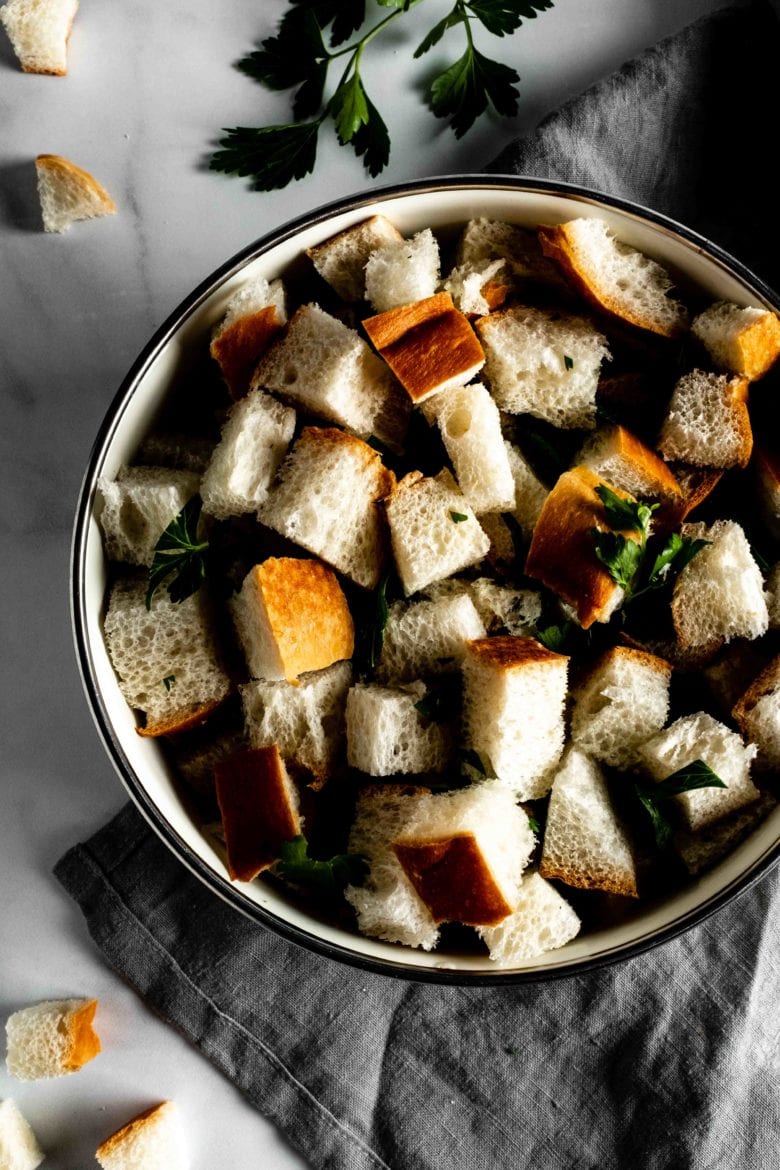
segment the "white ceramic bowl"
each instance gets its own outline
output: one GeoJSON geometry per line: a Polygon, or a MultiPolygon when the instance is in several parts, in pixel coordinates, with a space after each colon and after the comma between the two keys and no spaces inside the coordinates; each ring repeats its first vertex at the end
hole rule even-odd
{"type": "Polygon", "coordinates": [[[591,215],[604,217],[621,239],[647,253],[713,298],[779,309],[777,297],[739,263],[691,231],[645,209],[567,185],[507,177],[475,176],[463,179],[442,178],[380,190],[326,206],[266,236],[223,265],[185,300],[147,345],[126,378],[108,412],[89,462],[76,517],[72,567],[73,615],[77,650],[89,703],[108,752],[130,794],[146,818],[176,856],[219,896],[259,923],[308,948],[346,962],[412,979],[465,983],[498,983],[560,976],[632,956],[691,927],[757,880],[780,856],[780,809],[721,863],[660,904],[639,904],[621,923],[590,932],[516,970],[496,969],[485,955],[428,953],[370,939],[324,923],[263,881],[230,883],[223,861],[185,809],[158,745],[137,735],[135,719],[119,690],[102,635],[107,566],[94,507],[97,477],[113,477],[121,465],[130,461],[178,370],[223,314],[231,294],[248,278],[261,274],[271,280],[301,258],[304,249],[376,212],[385,213],[406,236],[425,227],[444,230],[478,215],[532,226],[591,215]]]}

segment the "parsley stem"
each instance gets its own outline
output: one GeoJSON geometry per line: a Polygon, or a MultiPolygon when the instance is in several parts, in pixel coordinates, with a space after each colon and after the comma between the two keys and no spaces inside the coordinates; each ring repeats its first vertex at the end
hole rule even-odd
{"type": "Polygon", "coordinates": [[[360,55],[365,47],[384,27],[397,18],[404,14],[405,9],[397,9],[381,20],[361,38],[355,43],[337,51],[329,54],[329,59],[334,60],[349,53],[360,55]]]}
{"type": "Polygon", "coordinates": [[[473,36],[470,25],[470,14],[467,12],[464,0],[456,0],[456,9],[459,13],[464,27],[467,39],[469,49],[472,53],[474,49],[473,36]]]}

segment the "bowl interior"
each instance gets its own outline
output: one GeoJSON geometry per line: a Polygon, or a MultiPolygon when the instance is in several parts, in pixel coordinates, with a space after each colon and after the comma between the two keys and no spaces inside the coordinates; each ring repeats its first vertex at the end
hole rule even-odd
{"type": "Polygon", "coordinates": [[[482,215],[529,226],[566,221],[577,216],[596,215],[606,220],[621,239],[661,261],[682,283],[693,283],[714,299],[772,307],[767,290],[691,235],[678,233],[671,224],[577,191],[499,179],[483,179],[461,183],[453,179],[385,192],[316,214],[257,243],[200,287],[167,322],[140,357],[109,411],[87,472],[74,543],[74,615],[78,648],[89,701],[108,750],[133,798],[169,846],[203,880],[234,905],[293,939],[337,957],[410,977],[460,981],[538,978],[569,972],[630,955],[690,925],[762,873],[776,855],[780,823],[779,809],[721,863],[660,904],[640,904],[620,921],[584,935],[516,971],[497,970],[485,955],[423,952],[367,938],[326,924],[261,879],[250,883],[230,883],[221,854],[188,813],[158,745],[135,734],[136,721],[119,690],[102,635],[107,569],[96,511],[96,482],[99,476],[113,477],[132,458],[171,385],[205,348],[204,343],[236,289],[253,276],[277,278],[300,264],[304,249],[376,212],[386,214],[406,236],[427,227],[442,232],[482,215]]]}

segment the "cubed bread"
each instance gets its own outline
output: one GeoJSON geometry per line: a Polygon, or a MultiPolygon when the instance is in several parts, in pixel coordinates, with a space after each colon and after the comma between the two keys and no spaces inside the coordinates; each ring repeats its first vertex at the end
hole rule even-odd
{"type": "Polygon", "coordinates": [[[769,618],[762,576],[741,526],[732,520],[718,520],[709,526],[703,523],[691,523],[683,526],[682,535],[692,540],[705,540],[709,542],[680,572],[675,582],[672,603],[672,616],[678,641],[684,649],[714,646],[738,637],[757,638],[767,631],[769,618]]]}
{"type": "Polygon", "coordinates": [[[385,504],[395,562],[405,593],[409,596],[435,581],[441,580],[481,560],[488,550],[490,542],[479,524],[473,511],[448,471],[444,470],[434,477],[423,477],[418,471],[408,474],[388,497],[385,504]]]}
{"type": "Polygon", "coordinates": [[[35,1170],[45,1160],[45,1156],[30,1125],[13,1099],[7,1098],[0,1102],[0,1164],[7,1170],[35,1170]]]}
{"type": "Polygon", "coordinates": [[[261,390],[253,390],[232,407],[222,430],[220,441],[214,450],[200,486],[204,512],[224,520],[229,516],[255,513],[267,497],[270,486],[292,440],[296,419],[295,411],[283,405],[261,390]]]}
{"type": "Polygon", "coordinates": [[[390,221],[381,215],[375,215],[338,233],[319,244],[307,249],[307,253],[321,277],[347,302],[357,302],[363,299],[365,294],[365,267],[371,253],[389,243],[402,243],[403,237],[390,221]]]}
{"type": "Polygon", "coordinates": [[[498,967],[507,968],[521,965],[549,951],[563,946],[579,933],[581,923],[575,911],[553,886],[536,872],[525,874],[521,882],[517,904],[512,914],[495,926],[478,928],[479,934],[489,949],[490,958],[498,967]]]}
{"type": "Polygon", "coordinates": [[[582,751],[572,747],[567,751],[553,782],[547,814],[539,873],[544,878],[554,878],[577,888],[602,890],[609,893],[637,897],[636,868],[629,839],[615,811],[604,776],[594,761],[582,751]]]}
{"type": "Polygon", "coordinates": [[[439,250],[437,242],[430,229],[425,229],[409,239],[390,240],[370,252],[365,267],[365,295],[377,314],[402,306],[423,300],[434,295],[439,281],[439,250]]]}
{"type": "Polygon", "coordinates": [[[522,306],[499,310],[478,320],[475,326],[486,355],[485,371],[494,398],[501,409],[513,413],[529,413],[562,428],[594,428],[596,420],[596,392],[602,361],[610,355],[604,338],[586,318],[522,306]]]}
{"type": "Polygon", "coordinates": [[[747,379],[695,370],[680,379],[675,386],[659,436],[658,447],[666,459],[683,461],[694,465],[724,468],[747,466],[752,451],[753,439],[747,403],[748,385],[747,379]]]}
{"type": "Polygon", "coordinates": [[[351,658],[354,650],[354,627],[347,601],[334,573],[318,561],[289,558],[269,558],[249,571],[233,604],[233,617],[252,677],[293,682],[303,673],[321,670],[339,661],[351,658]]]}
{"type": "MultiPolygon", "coordinates": [[[[582,627],[587,630],[594,622],[606,622],[622,603],[624,590],[613,581],[606,567],[597,559],[593,529],[607,530],[603,505],[595,490],[604,481],[586,467],[577,467],[561,475],[545,502],[535,527],[525,566],[526,574],[539,580],[573,608],[582,627]]],[[[635,539],[636,533],[626,533],[626,538],[635,539]]],[[[628,494],[618,491],[618,495],[628,498],[628,494]]]]}
{"type": "Polygon", "coordinates": [[[469,316],[481,317],[499,307],[506,298],[510,290],[510,285],[502,281],[501,274],[506,265],[505,260],[497,259],[490,261],[483,261],[474,265],[466,264],[453,268],[442,285],[443,290],[450,294],[457,309],[469,316]]]}
{"type": "Polygon", "coordinates": [[[509,585],[504,585],[486,577],[467,582],[468,592],[488,633],[503,632],[513,635],[532,636],[541,614],[541,595],[533,590],[516,589],[509,585]]]}
{"type": "Polygon", "coordinates": [[[246,393],[254,368],[287,321],[284,287],[280,279],[270,282],[258,275],[242,287],[229,300],[224,317],[214,329],[210,347],[211,356],[218,362],[223,377],[233,397],[238,400],[246,393]]]}
{"type": "Polygon", "coordinates": [[[776,540],[780,540],[780,458],[767,448],[759,447],[754,450],[754,461],[755,479],[762,515],[769,532],[776,540]]]}
{"type": "Polygon", "coordinates": [[[177,1108],[173,1101],[164,1101],[156,1106],[141,1112],[105,1140],[97,1150],[95,1156],[103,1170],[186,1170],[190,1162],[186,1154],[184,1138],[177,1108]]]}
{"type": "Polygon", "coordinates": [[[518,447],[509,442],[504,442],[515,487],[514,503],[507,511],[514,517],[524,536],[530,537],[549,493],[549,489],[538,477],[518,447]]]}
{"type": "Polygon", "coordinates": [[[420,600],[409,603],[397,602],[391,606],[385,627],[381,653],[376,676],[378,681],[388,683],[406,682],[456,669],[465,654],[467,641],[485,636],[486,630],[472,599],[467,593],[455,593],[429,600],[420,600]]]}
{"type": "Polygon", "coordinates": [[[673,797],[688,827],[695,831],[756,800],[760,794],[750,778],[750,766],[756,754],[755,745],[744,745],[739,735],[706,713],[700,712],[682,717],[639,748],[642,760],[653,779],[660,782],[698,759],[706,764],[726,786],[695,789],[673,797]]]}
{"type": "Polygon", "coordinates": [[[104,502],[100,517],[108,559],[136,565],[151,565],[156,545],[161,535],[188,501],[199,491],[199,477],[192,472],[163,468],[134,466],[121,468],[115,480],[100,478],[98,488],[104,502]]]}
{"type": "Polygon", "coordinates": [[[369,684],[356,684],[348,693],[346,707],[347,761],[350,766],[374,777],[443,772],[451,760],[454,746],[452,727],[429,719],[417,708],[427,694],[424,684],[417,682],[407,686],[387,687],[369,684]]]}
{"type": "Polygon", "coordinates": [[[437,420],[442,439],[453,466],[458,485],[476,514],[509,511],[515,504],[515,482],[502,435],[499,411],[485,386],[477,382],[467,386],[451,389],[433,400],[437,405],[437,420]]]}
{"type": "Polygon", "coordinates": [[[406,391],[412,402],[418,404],[435,394],[467,384],[482,368],[486,357],[467,318],[456,309],[448,293],[439,293],[423,300],[396,308],[364,320],[362,324],[370,340],[406,391]]]}
{"type": "Polygon", "coordinates": [[[460,236],[456,251],[456,265],[474,268],[500,259],[505,263],[501,275],[504,279],[510,279],[517,288],[528,282],[558,285],[561,283],[556,265],[544,256],[535,231],[515,224],[479,217],[469,221],[460,236]]]}
{"type": "Polygon", "coordinates": [[[14,51],[22,66],[23,72],[62,76],[67,73],[67,52],[69,36],[78,7],[78,0],[8,0],[0,10],[0,21],[4,26],[14,51]]]}
{"type": "Polygon", "coordinates": [[[494,773],[522,801],[546,796],[552,781],[550,770],[560,757],[564,744],[564,703],[567,691],[568,658],[550,651],[532,638],[507,635],[475,640],[469,644],[463,667],[464,684],[463,715],[465,746],[477,754],[486,774],[494,773]]]}
{"type": "Polygon", "coordinates": [[[728,855],[777,808],[777,798],[769,792],[763,792],[758,799],[729,815],[695,832],[685,829],[675,830],[672,840],[673,846],[689,873],[694,876],[711,867],[728,855]]]}
{"type": "MultiPolygon", "coordinates": [[[[36,157],[37,184],[44,228],[46,232],[60,233],[69,229],[74,222],[116,214],[117,208],[114,201],[102,185],[88,172],[62,156],[43,154],[36,157]]],[[[9,4],[0,9],[0,16],[8,11],[9,4]]]]}
{"type": "Polygon", "coordinates": [[[732,714],[744,737],[758,748],[757,764],[774,771],[780,771],[780,656],[773,659],[764,670],[760,672],[734,706],[732,714]]]}
{"type": "Polygon", "coordinates": [[[681,495],[676,499],[667,498],[662,501],[661,506],[654,516],[654,528],[660,531],[677,531],[688,516],[714,491],[724,474],[724,468],[697,467],[693,465],[673,461],[668,465],[680,488],[681,495]]]}
{"type": "Polygon", "coordinates": [[[626,428],[616,425],[597,430],[586,442],[575,459],[577,465],[587,467],[603,480],[640,499],[677,502],[682,498],[682,489],[667,464],[626,428]]]}
{"type": "Polygon", "coordinates": [[[377,503],[391,492],[395,483],[394,476],[384,467],[377,451],[362,441],[337,429],[308,427],[303,430],[281,467],[277,483],[258,512],[261,522],[324,560],[357,584],[367,588],[375,588],[380,580],[389,552],[386,521],[377,503]]]}
{"type": "Polygon", "coordinates": [[[780,561],[770,571],[766,583],[766,595],[769,621],[769,627],[774,630],[780,628],[780,561]]]}
{"type": "Polygon", "coordinates": [[[580,751],[615,768],[630,768],[638,761],[637,748],[664,726],[668,714],[671,667],[665,660],[640,650],[622,646],[613,646],[602,654],[574,693],[574,704],[571,720],[571,741],[580,751]]]}
{"type": "Polygon", "coordinates": [[[250,881],[278,860],[283,844],[301,833],[298,792],[288,775],[277,744],[266,747],[250,749],[236,753],[217,762],[214,770],[216,791],[225,839],[230,880],[250,881]]]}
{"type": "Polygon", "coordinates": [[[497,566],[502,570],[514,564],[522,546],[521,534],[508,522],[506,514],[488,513],[480,516],[480,523],[490,542],[490,546],[484,559],[491,565],[497,566]]]}
{"type": "Polygon", "coordinates": [[[713,362],[718,368],[743,377],[752,382],[764,376],[780,355],[780,321],[774,312],[753,307],[742,307],[725,302],[717,302],[697,316],[692,323],[691,331],[705,347],[713,362]]]}
{"type": "Polygon", "coordinates": [[[397,450],[402,445],[409,419],[409,402],[385,364],[372,351],[358,333],[314,304],[301,306],[293,315],[284,334],[261,359],[252,378],[251,387],[268,389],[317,417],[343,426],[363,439],[373,436],[397,450]]]}
{"type": "Polygon", "coordinates": [[[57,1077],[76,1072],[101,1051],[100,1040],[93,1026],[98,1000],[82,998],[41,1002],[12,1013],[6,1022],[7,1054],[6,1064],[9,1074],[19,1080],[30,1081],[57,1077]]]}
{"type": "Polygon", "coordinates": [[[683,304],[669,296],[673,281],[667,271],[655,261],[617,238],[604,221],[598,218],[579,218],[563,224],[539,227],[538,234],[544,253],[556,261],[577,291],[600,309],[630,324],[665,337],[676,337],[687,327],[688,315],[683,304]]]}
{"type": "Polygon", "coordinates": [[[344,716],[347,694],[352,681],[351,663],[339,662],[326,669],[302,676],[297,686],[286,682],[254,681],[239,688],[241,694],[248,737],[252,747],[263,748],[276,744],[285,762],[296,764],[311,773],[317,781],[325,781],[333,772],[343,745],[344,731],[344,716]]]}
{"type": "Polygon", "coordinates": [[[494,782],[470,787],[430,797],[417,803],[416,813],[393,844],[393,849],[407,877],[437,923],[454,922],[474,926],[495,926],[513,912],[517,902],[523,871],[535,846],[535,840],[526,815],[503,785],[494,782]]]}
{"type": "Polygon", "coordinates": [[[413,887],[392,847],[414,817],[416,807],[430,800],[430,791],[390,784],[368,785],[360,790],[348,843],[350,852],[364,856],[370,870],[363,885],[346,887],[345,899],[355,909],[359,930],[366,935],[431,951],[439,940],[439,930],[430,911],[413,887]]]}
{"type": "Polygon", "coordinates": [[[201,590],[183,601],[173,603],[167,593],[157,592],[150,610],[145,606],[146,582],[142,577],[118,580],[112,588],[104,628],[108,650],[123,695],[130,706],[145,713],[146,725],[137,729],[142,736],[158,736],[172,734],[202,722],[226,697],[231,689],[230,680],[220,664],[209,609],[201,590]]]}
{"type": "Polygon", "coordinates": [[[149,467],[170,468],[192,472],[201,477],[209,464],[215,445],[214,440],[208,436],[188,434],[184,432],[160,429],[152,431],[143,437],[137,451],[137,464],[149,467]]]}

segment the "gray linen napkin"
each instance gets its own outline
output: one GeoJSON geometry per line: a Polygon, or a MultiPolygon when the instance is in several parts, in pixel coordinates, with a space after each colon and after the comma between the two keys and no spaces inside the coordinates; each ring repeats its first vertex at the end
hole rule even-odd
{"type": "MultiPolygon", "coordinates": [[[[629,962],[581,977],[520,988],[476,990],[419,985],[361,973],[307,953],[249,922],[210,893],[173,858],[130,805],[89,841],[68,851],[54,873],[83,910],[91,934],[109,961],[151,1006],[225,1072],[316,1168],[418,1170],[584,1170],[733,1170],[776,1166],[780,1129],[780,1027],[775,1002],[780,964],[780,872],[776,869],[741,898],[678,940],[629,962]]],[[[706,19],[658,46],[549,118],[531,137],[506,149],[492,168],[580,182],[668,211],[745,257],[768,279],[777,278],[777,232],[771,250],[750,202],[762,190],[771,108],[758,94],[762,70],[777,64],[778,34],[771,12],[763,5],[706,19]],[[731,102],[735,116],[721,120],[731,102]]]]}

